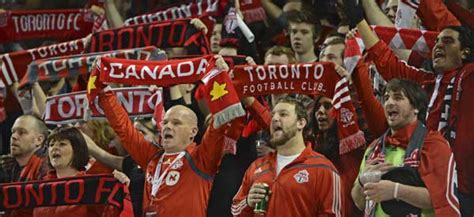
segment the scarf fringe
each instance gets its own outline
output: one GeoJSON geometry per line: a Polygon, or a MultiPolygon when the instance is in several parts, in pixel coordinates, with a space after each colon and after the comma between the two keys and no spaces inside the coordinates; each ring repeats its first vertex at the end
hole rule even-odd
{"type": "Polygon", "coordinates": [[[227,107],[221,111],[215,114],[214,113],[214,118],[213,127],[216,129],[225,124],[236,118],[244,116],[246,114],[245,111],[242,106],[241,103],[237,103],[227,107]]]}
{"type": "Polygon", "coordinates": [[[235,155],[237,147],[236,148],[237,141],[227,136],[225,136],[224,139],[224,151],[223,149],[224,154],[230,154],[235,155]]]}
{"type": "Polygon", "coordinates": [[[339,141],[340,144],[339,153],[341,155],[345,154],[361,147],[365,145],[366,143],[365,137],[363,132],[359,130],[357,133],[351,135],[344,138],[339,141]]]}

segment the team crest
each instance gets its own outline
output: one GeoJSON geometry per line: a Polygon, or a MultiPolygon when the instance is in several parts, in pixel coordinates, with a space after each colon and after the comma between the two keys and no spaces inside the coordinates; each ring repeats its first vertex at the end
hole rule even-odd
{"type": "Polygon", "coordinates": [[[171,169],[175,170],[180,169],[183,165],[183,161],[180,159],[176,161],[171,167],[171,169]]]}
{"type": "Polygon", "coordinates": [[[236,11],[235,8],[231,8],[228,13],[225,17],[223,22],[226,30],[226,32],[230,33],[234,33],[235,29],[238,27],[236,11]]]}
{"type": "Polygon", "coordinates": [[[294,177],[297,183],[304,183],[309,182],[309,174],[307,170],[302,170],[298,172],[294,175],[294,177]]]}
{"type": "Polygon", "coordinates": [[[177,171],[170,171],[167,175],[165,182],[167,184],[165,185],[172,186],[176,185],[179,180],[180,176],[180,173],[177,171]]]}
{"type": "Polygon", "coordinates": [[[353,111],[352,113],[349,109],[345,108],[341,108],[341,119],[342,123],[346,125],[350,125],[353,120],[353,115],[354,117],[353,111]]]}

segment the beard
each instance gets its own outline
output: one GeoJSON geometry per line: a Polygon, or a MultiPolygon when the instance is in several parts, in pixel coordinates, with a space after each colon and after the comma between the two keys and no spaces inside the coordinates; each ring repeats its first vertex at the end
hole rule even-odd
{"type": "Polygon", "coordinates": [[[274,134],[271,135],[270,144],[271,147],[274,148],[283,145],[290,139],[296,135],[297,131],[296,124],[295,125],[290,127],[289,129],[285,131],[284,129],[280,130],[282,131],[282,135],[276,139],[274,134]]]}

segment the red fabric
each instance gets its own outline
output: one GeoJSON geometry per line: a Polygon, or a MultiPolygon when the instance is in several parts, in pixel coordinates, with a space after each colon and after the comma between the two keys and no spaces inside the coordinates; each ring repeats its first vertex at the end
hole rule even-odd
{"type": "MultiPolygon", "coordinates": [[[[429,131],[426,136],[422,146],[420,163],[418,169],[420,175],[430,194],[430,198],[433,206],[434,212],[436,216],[459,216],[459,204],[455,195],[455,164],[452,152],[447,141],[443,138],[439,132],[433,131],[429,131]]],[[[406,148],[414,131],[417,126],[418,122],[416,121],[392,134],[385,137],[386,143],[393,146],[404,148],[406,148]]],[[[377,146],[369,157],[369,160],[379,160],[381,164],[384,157],[380,157],[380,142],[377,140],[371,144],[372,149],[377,146]]]]}
{"type": "Polygon", "coordinates": [[[239,98],[230,78],[228,74],[228,70],[223,70],[216,68],[214,59],[208,63],[208,71],[205,76],[201,79],[203,82],[205,94],[205,98],[210,111],[213,115],[214,121],[214,127],[217,128],[221,125],[224,124],[233,119],[245,115],[245,111],[244,111],[239,98]]]}
{"type": "Polygon", "coordinates": [[[334,87],[339,77],[335,71],[333,62],[314,62],[312,63],[280,65],[266,65],[238,66],[234,67],[234,78],[233,82],[236,89],[240,96],[252,96],[287,93],[297,93],[311,95],[324,95],[332,98],[334,91],[334,87]]]}
{"type": "MultiPolygon", "coordinates": [[[[474,70],[474,64],[468,64],[455,71],[448,72],[444,72],[439,89],[439,93],[435,100],[434,105],[429,114],[427,125],[428,129],[433,130],[437,130],[445,92],[450,80],[454,76],[460,76],[461,72],[465,72],[466,76],[459,87],[455,86],[453,93],[456,93],[462,89],[462,95],[456,96],[459,100],[456,111],[452,112],[463,116],[457,117],[456,140],[451,145],[457,165],[459,181],[459,188],[460,192],[468,194],[473,194],[474,190],[474,169],[471,164],[470,160],[474,154],[474,147],[470,144],[474,144],[474,138],[471,131],[474,127],[474,113],[471,111],[474,106],[474,94],[469,94],[474,92],[474,85],[468,85],[474,83],[474,76],[470,75],[474,70]]],[[[381,41],[368,50],[370,59],[374,60],[379,71],[386,80],[397,78],[409,79],[424,85],[425,89],[430,96],[433,92],[435,79],[435,74],[431,73],[427,73],[419,69],[413,68],[398,60],[391,50],[381,41]]],[[[380,121],[380,119],[373,119],[367,118],[368,122],[380,121]]],[[[446,129],[442,129],[440,133],[444,133],[446,129]]],[[[450,122],[454,120],[450,116],[450,122]]]]}
{"type": "Polygon", "coordinates": [[[92,66],[92,70],[90,73],[87,86],[87,98],[89,103],[89,107],[95,103],[94,101],[95,99],[98,95],[106,86],[103,82],[101,82],[99,77],[101,73],[101,66],[102,68],[101,62],[101,58],[97,58],[96,61],[95,65],[92,66]]]}
{"type": "Polygon", "coordinates": [[[437,31],[441,31],[444,27],[449,26],[460,26],[461,24],[457,18],[450,12],[442,0],[421,0],[417,11],[417,15],[421,18],[425,27],[429,30],[437,31]]]}
{"type": "Polygon", "coordinates": [[[446,5],[450,11],[450,12],[454,14],[456,18],[458,18],[461,22],[466,24],[472,29],[474,29],[474,13],[473,13],[468,10],[464,8],[458,3],[454,1],[448,1],[446,4],[446,5]]]}
{"type": "MultiPolygon", "coordinates": [[[[128,117],[126,113],[117,102],[116,98],[111,92],[106,92],[99,95],[99,101],[105,112],[107,118],[111,126],[120,138],[124,147],[138,165],[145,169],[146,173],[146,180],[145,184],[143,205],[145,210],[151,209],[157,211],[157,216],[206,216],[206,209],[210,191],[212,184],[212,180],[207,180],[198,175],[192,170],[188,161],[184,158],[182,168],[175,170],[180,172],[180,178],[176,185],[170,186],[163,184],[160,188],[157,197],[152,197],[151,192],[152,186],[151,182],[153,178],[157,164],[161,156],[159,153],[162,149],[155,146],[146,141],[141,133],[133,127],[133,124],[128,117]]],[[[197,168],[206,174],[213,175],[217,172],[221,159],[223,148],[225,127],[215,129],[210,126],[207,130],[200,145],[189,144],[185,150],[189,152],[194,163],[197,168]]]]}
{"type": "MultiPolygon", "coordinates": [[[[60,217],[71,216],[72,213],[76,217],[116,217],[120,216],[121,211],[116,207],[112,205],[72,205],[68,206],[45,207],[35,208],[33,212],[33,217],[60,217]]],[[[45,180],[52,180],[57,178],[56,174],[53,172],[43,179],[45,180]]],[[[75,176],[84,176],[86,172],[80,172],[75,176]]]]}
{"type": "Polygon", "coordinates": [[[0,43],[10,42],[30,39],[45,38],[53,38],[61,40],[70,40],[84,37],[89,34],[92,30],[94,20],[90,11],[83,9],[69,9],[65,10],[24,10],[7,11],[4,13],[0,13],[0,43]]]}
{"type": "Polygon", "coordinates": [[[285,216],[306,217],[315,216],[319,217],[328,216],[346,216],[341,211],[344,204],[342,193],[343,188],[338,174],[331,162],[321,155],[313,151],[311,146],[307,146],[299,156],[282,170],[277,177],[276,172],[277,165],[276,158],[276,153],[271,153],[254,161],[246,171],[242,184],[234,198],[231,211],[234,216],[261,216],[254,213],[252,208],[248,207],[246,199],[251,186],[255,183],[268,183],[271,193],[269,198],[266,216],[285,216]],[[307,177],[302,183],[298,183],[297,178],[307,177]]]}
{"type": "Polygon", "coordinates": [[[19,81],[26,74],[27,68],[30,63],[35,60],[58,56],[67,55],[78,54],[84,51],[85,39],[79,39],[72,41],[66,42],[25,50],[4,54],[0,56],[1,61],[3,62],[3,66],[1,69],[0,80],[1,78],[8,87],[14,83],[12,82],[19,81]]]}
{"type": "Polygon", "coordinates": [[[330,114],[334,117],[337,122],[337,130],[339,141],[339,154],[342,155],[364,146],[366,143],[365,139],[364,134],[359,128],[357,120],[358,118],[353,104],[351,98],[347,79],[342,78],[335,86],[334,96],[332,100],[333,107],[331,110],[330,114]]]}

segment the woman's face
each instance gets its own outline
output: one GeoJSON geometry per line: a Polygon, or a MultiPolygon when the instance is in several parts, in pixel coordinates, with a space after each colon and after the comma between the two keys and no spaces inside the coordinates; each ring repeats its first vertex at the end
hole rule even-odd
{"type": "Polygon", "coordinates": [[[63,169],[69,167],[71,167],[73,158],[73,149],[71,143],[68,139],[63,139],[65,140],[51,140],[48,145],[48,149],[49,157],[51,164],[55,169],[63,169]]]}
{"type": "Polygon", "coordinates": [[[329,115],[329,111],[332,107],[332,100],[329,98],[325,97],[321,97],[315,106],[315,117],[317,121],[318,127],[321,131],[325,131],[331,128],[335,121],[335,119],[329,115]]]}

